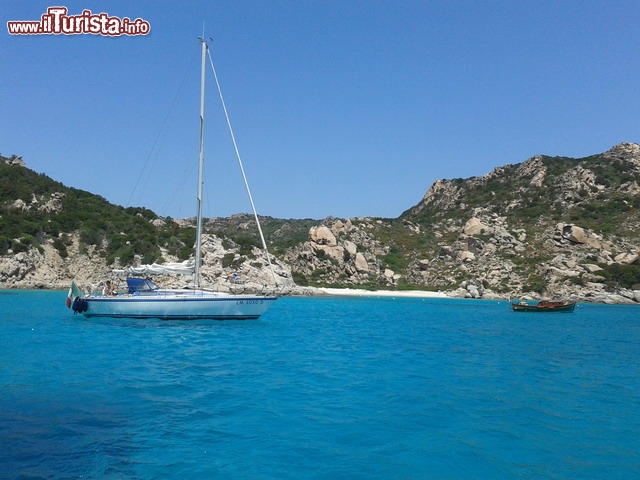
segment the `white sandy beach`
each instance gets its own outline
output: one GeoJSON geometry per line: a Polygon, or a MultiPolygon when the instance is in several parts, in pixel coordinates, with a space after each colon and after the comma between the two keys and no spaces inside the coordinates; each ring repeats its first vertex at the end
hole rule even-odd
{"type": "Polygon", "coordinates": [[[341,288],[318,288],[318,291],[331,296],[360,296],[383,297],[403,297],[426,298],[449,298],[447,295],[441,292],[423,291],[414,290],[398,291],[376,290],[374,291],[361,289],[341,288]]]}

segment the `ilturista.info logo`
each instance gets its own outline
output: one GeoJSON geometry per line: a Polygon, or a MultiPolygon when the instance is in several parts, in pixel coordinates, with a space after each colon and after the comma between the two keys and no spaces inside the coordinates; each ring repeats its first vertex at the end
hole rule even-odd
{"type": "Polygon", "coordinates": [[[89,34],[106,36],[137,35],[147,35],[150,31],[150,23],[140,18],[131,21],[128,17],[120,18],[103,13],[94,14],[89,10],[83,10],[81,14],[69,16],[67,7],[49,7],[40,20],[22,21],[7,21],[8,32],[13,35],[43,35],[48,34],[65,35],[89,34]]]}

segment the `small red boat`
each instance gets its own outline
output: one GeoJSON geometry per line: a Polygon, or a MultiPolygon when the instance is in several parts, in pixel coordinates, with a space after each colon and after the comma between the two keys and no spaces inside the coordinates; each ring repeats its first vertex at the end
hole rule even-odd
{"type": "Polygon", "coordinates": [[[515,303],[511,303],[512,310],[518,312],[565,312],[569,313],[573,311],[576,305],[576,301],[558,301],[542,300],[536,303],[530,303],[523,301],[515,303]]]}

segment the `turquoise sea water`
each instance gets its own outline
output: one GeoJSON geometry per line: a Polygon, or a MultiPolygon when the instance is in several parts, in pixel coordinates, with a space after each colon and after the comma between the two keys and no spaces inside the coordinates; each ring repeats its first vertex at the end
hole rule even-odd
{"type": "Polygon", "coordinates": [[[640,479],[640,307],[579,304],[573,314],[531,314],[510,312],[506,302],[464,300],[369,298],[282,298],[259,321],[198,323],[126,320],[89,320],[73,315],[64,305],[66,292],[0,291],[0,478],[85,478],[134,479],[165,478],[258,479],[640,479]]]}

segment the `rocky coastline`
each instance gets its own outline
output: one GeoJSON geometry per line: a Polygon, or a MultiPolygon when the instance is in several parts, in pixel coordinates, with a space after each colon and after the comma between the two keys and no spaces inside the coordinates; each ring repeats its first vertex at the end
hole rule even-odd
{"type": "MultiPolygon", "coordinates": [[[[222,259],[235,252],[224,248],[222,240],[212,235],[205,235],[203,242],[203,260],[202,277],[205,288],[234,293],[261,293],[300,296],[351,296],[498,299],[518,298],[522,299],[559,298],[595,303],[624,304],[640,304],[640,289],[607,289],[597,275],[600,268],[595,264],[582,261],[574,254],[566,252],[553,258],[553,262],[545,266],[550,283],[555,285],[555,295],[542,295],[527,291],[496,292],[481,281],[464,281],[455,289],[440,289],[400,288],[393,284],[395,273],[382,272],[389,281],[387,288],[360,288],[357,283],[338,287],[301,286],[294,283],[290,264],[271,256],[275,281],[266,261],[259,260],[260,252],[256,250],[254,259],[237,264],[232,268],[222,266],[222,259]],[[563,279],[586,274],[591,281],[583,285],[565,284],[563,279]]],[[[41,250],[35,249],[0,258],[0,289],[42,289],[67,290],[73,280],[86,292],[100,290],[106,280],[110,280],[123,289],[125,285],[123,277],[113,273],[120,265],[106,265],[103,258],[95,251],[79,253],[79,238],[77,234],[72,237],[68,258],[62,258],[52,245],[43,245],[41,250]]],[[[637,261],[637,254],[621,253],[613,256],[589,233],[575,226],[558,225],[550,234],[559,249],[568,246],[587,245],[586,251],[602,251],[600,255],[607,255],[607,261],[628,262],[637,261]]],[[[311,229],[306,248],[322,249],[332,255],[345,249],[354,248],[351,244],[339,245],[326,226],[311,229]]],[[[441,261],[443,256],[450,262],[467,262],[474,254],[467,241],[464,248],[445,249],[434,262],[441,261]]],[[[192,287],[191,277],[159,275],[154,281],[164,287],[192,287]]],[[[474,231],[490,228],[476,217],[468,221],[460,235],[464,239],[473,238],[474,231]]],[[[356,254],[352,264],[342,265],[341,269],[352,269],[356,272],[370,272],[370,259],[356,254]]],[[[482,269],[490,275],[495,267],[485,253],[482,269]]],[[[418,275],[428,271],[430,262],[417,263],[418,275]]],[[[305,257],[311,265],[318,259],[308,251],[305,257]]],[[[502,227],[497,226],[498,235],[504,236],[502,227]]],[[[340,219],[338,229],[342,229],[346,223],[340,219]]],[[[502,264],[501,271],[510,271],[502,264]]]]}
{"type": "MultiPolygon", "coordinates": [[[[306,240],[290,243],[267,260],[256,247],[248,253],[232,237],[253,227],[250,216],[238,215],[225,219],[207,219],[203,241],[202,284],[221,291],[244,293],[264,292],[285,295],[382,295],[490,299],[564,299],[584,302],[640,304],[640,279],[622,286],[611,281],[611,271],[636,270],[640,262],[640,144],[621,143],[605,153],[579,160],[535,156],[522,163],[498,167],[482,177],[435,181],[418,204],[396,219],[330,217],[307,227],[306,240]]],[[[65,252],[60,251],[58,238],[43,236],[36,245],[22,245],[20,237],[12,240],[20,251],[9,248],[0,258],[0,289],[67,289],[73,280],[86,291],[97,291],[107,279],[124,286],[124,280],[112,272],[127,266],[105,258],[106,244],[83,244],[82,230],[64,233],[65,252]]],[[[55,192],[45,195],[9,199],[5,206],[8,211],[35,212],[46,217],[65,211],[65,193],[55,192]]],[[[165,287],[190,287],[192,278],[160,276],[155,283],[165,287]]],[[[172,221],[180,228],[191,227],[191,219],[173,221],[157,217],[149,221],[157,229],[172,221]]],[[[272,235],[284,239],[295,228],[294,221],[284,222],[272,235]]],[[[20,156],[5,161],[12,168],[26,168],[20,156]]],[[[167,263],[181,260],[164,248],[161,255],[167,263]]],[[[143,264],[141,256],[134,257],[133,265],[143,264]]]]}

